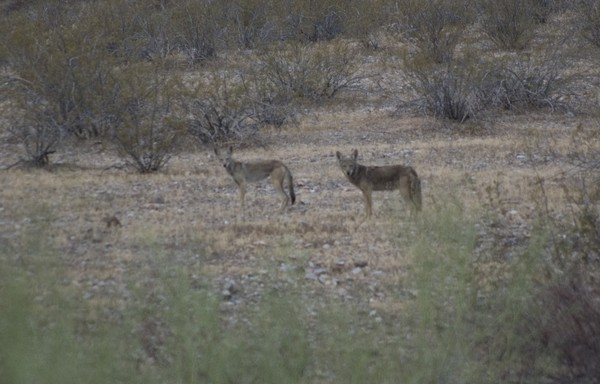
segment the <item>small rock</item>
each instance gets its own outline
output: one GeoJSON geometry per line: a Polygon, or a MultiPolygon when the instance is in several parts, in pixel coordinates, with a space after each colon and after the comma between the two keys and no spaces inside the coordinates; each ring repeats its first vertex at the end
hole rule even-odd
{"type": "Polygon", "coordinates": [[[233,296],[231,292],[229,290],[225,289],[222,292],[222,294],[223,300],[228,301],[230,301],[231,300],[233,296]]]}
{"type": "Polygon", "coordinates": [[[384,275],[384,272],[380,270],[376,270],[372,272],[371,271],[371,275],[374,277],[380,277],[384,275]]]}

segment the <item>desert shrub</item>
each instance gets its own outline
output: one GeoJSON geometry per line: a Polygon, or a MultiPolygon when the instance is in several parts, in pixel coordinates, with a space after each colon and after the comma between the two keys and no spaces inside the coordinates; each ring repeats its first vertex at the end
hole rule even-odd
{"type": "Polygon", "coordinates": [[[252,118],[261,126],[268,126],[280,128],[286,124],[297,123],[296,117],[298,113],[298,108],[294,103],[291,95],[274,88],[266,86],[260,82],[255,84],[254,111],[252,118]]]}
{"type": "Polygon", "coordinates": [[[443,118],[463,122],[473,117],[479,112],[488,106],[488,97],[486,91],[488,87],[486,80],[490,65],[473,57],[468,56],[441,64],[432,63],[428,56],[418,55],[404,59],[408,85],[415,95],[414,99],[407,101],[402,101],[399,106],[400,109],[415,109],[419,112],[439,118],[443,118]]]}
{"type": "Polygon", "coordinates": [[[548,285],[542,292],[539,299],[546,310],[541,318],[533,321],[531,326],[540,328],[541,339],[539,343],[548,349],[556,352],[559,360],[565,369],[560,375],[563,382],[592,382],[600,376],[600,304],[588,286],[582,283],[583,279],[575,273],[571,272],[560,280],[548,285]]]}
{"type": "Polygon", "coordinates": [[[94,28],[100,47],[104,48],[106,52],[123,62],[132,62],[144,60],[165,59],[175,48],[170,24],[171,18],[171,12],[166,9],[159,13],[151,2],[135,1],[126,2],[122,1],[109,0],[101,2],[95,2],[81,12],[86,18],[79,21],[79,24],[87,23],[94,28]]]}
{"type": "Polygon", "coordinates": [[[247,92],[248,88],[241,77],[233,71],[221,72],[214,70],[207,70],[204,78],[199,80],[197,85],[193,89],[185,105],[187,113],[191,120],[189,124],[189,132],[203,143],[217,144],[250,137],[259,127],[256,121],[252,119],[254,112],[253,100],[249,96],[247,92]]]}
{"type": "Polygon", "coordinates": [[[47,160],[47,155],[63,138],[72,136],[81,137],[100,136],[106,134],[106,116],[104,106],[112,88],[110,71],[113,65],[112,59],[96,42],[93,29],[87,29],[88,25],[84,24],[81,29],[73,23],[72,15],[55,4],[33,9],[30,13],[14,16],[14,26],[3,40],[9,66],[9,77],[15,80],[6,84],[7,96],[11,101],[13,112],[10,117],[15,139],[24,143],[28,153],[34,162],[43,165],[47,160]]]}
{"type": "Polygon", "coordinates": [[[531,9],[534,20],[539,23],[546,23],[551,15],[559,13],[574,8],[574,2],[567,0],[532,0],[533,5],[531,9]]]}
{"type": "MultiPolygon", "coordinates": [[[[598,261],[600,256],[598,252],[600,228],[596,219],[592,231],[577,224],[573,226],[549,224],[545,230],[550,231],[548,241],[541,243],[554,256],[545,258],[545,263],[541,266],[547,278],[535,287],[531,303],[530,311],[524,312],[515,330],[520,337],[524,337],[529,341],[520,344],[518,351],[524,358],[526,366],[522,374],[526,377],[532,377],[531,367],[538,362],[546,361],[545,373],[552,373],[555,382],[593,383],[600,375],[600,306],[596,284],[599,272],[598,261]],[[562,239],[558,240],[550,238],[557,229],[561,231],[562,239]]],[[[586,210],[577,212],[576,216],[578,223],[598,216],[597,208],[593,216],[589,216],[589,205],[586,210]]]]}
{"type": "Polygon", "coordinates": [[[42,124],[32,125],[25,123],[26,124],[12,126],[9,130],[11,137],[19,142],[23,145],[26,155],[25,164],[37,167],[44,167],[50,164],[49,155],[55,152],[58,145],[62,139],[63,135],[59,127],[51,124],[42,124]]]}
{"type": "Polygon", "coordinates": [[[536,0],[508,0],[504,1],[486,0],[480,0],[477,4],[482,32],[497,46],[502,49],[513,49],[520,50],[525,48],[533,37],[534,28],[536,23],[536,15],[543,15],[543,2],[536,0]]]}
{"type": "Polygon", "coordinates": [[[538,52],[534,54],[522,54],[499,61],[496,71],[492,74],[490,79],[494,77],[495,85],[490,95],[492,103],[507,109],[517,110],[524,107],[545,108],[561,111],[572,111],[585,108],[581,99],[578,84],[585,78],[581,74],[570,70],[571,66],[569,61],[565,56],[555,52],[538,52]]]}
{"type": "Polygon", "coordinates": [[[273,2],[254,0],[249,0],[241,2],[233,3],[229,12],[228,17],[234,29],[233,33],[235,43],[239,46],[245,48],[254,48],[258,45],[276,40],[278,37],[277,21],[275,12],[276,6],[273,2]]]}
{"type": "Polygon", "coordinates": [[[585,39],[596,46],[600,46],[600,3],[596,0],[581,0],[577,9],[578,17],[581,27],[581,33],[585,39]]]}
{"type": "Polygon", "coordinates": [[[174,14],[172,22],[176,25],[173,32],[173,38],[179,51],[183,53],[188,60],[192,64],[211,59],[216,57],[219,48],[223,46],[223,36],[224,30],[221,26],[225,17],[223,8],[225,7],[224,2],[212,2],[184,1],[172,6],[174,14]]]}
{"type": "Polygon", "coordinates": [[[355,59],[355,53],[351,46],[340,43],[309,46],[295,44],[282,46],[278,49],[270,49],[259,55],[259,77],[263,78],[268,86],[278,89],[289,96],[314,102],[334,97],[338,92],[355,87],[364,76],[360,72],[355,59]]]}
{"type": "Polygon", "coordinates": [[[139,67],[125,69],[116,75],[117,81],[113,106],[114,126],[114,139],[118,145],[120,152],[125,158],[129,164],[142,173],[156,172],[162,168],[170,159],[183,132],[178,115],[177,104],[180,86],[178,79],[168,77],[158,72],[152,67],[139,67]]]}
{"type": "Polygon", "coordinates": [[[330,40],[342,34],[346,26],[347,21],[345,8],[335,0],[328,0],[317,2],[309,1],[300,1],[291,3],[287,10],[287,14],[283,16],[284,24],[291,38],[297,38],[303,41],[309,41],[313,42],[317,41],[330,40]]]}
{"type": "Polygon", "coordinates": [[[467,1],[463,0],[455,0],[451,1],[435,0],[422,1],[416,0],[404,0],[399,3],[396,27],[406,39],[417,47],[423,55],[438,63],[450,61],[454,55],[454,51],[460,40],[465,29],[472,21],[473,16],[467,1]]]}

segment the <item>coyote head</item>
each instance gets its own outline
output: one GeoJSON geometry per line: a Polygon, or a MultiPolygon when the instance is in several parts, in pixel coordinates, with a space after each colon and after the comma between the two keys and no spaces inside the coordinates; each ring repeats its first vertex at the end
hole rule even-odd
{"type": "Polygon", "coordinates": [[[355,174],[357,166],[357,160],[358,150],[354,149],[351,155],[347,157],[343,155],[337,150],[336,154],[341,170],[349,177],[351,177],[355,174]]]}
{"type": "Polygon", "coordinates": [[[231,163],[232,159],[233,148],[230,146],[227,151],[223,152],[216,148],[214,150],[215,154],[220,162],[222,162],[223,166],[223,167],[228,168],[229,164],[231,163]]]}

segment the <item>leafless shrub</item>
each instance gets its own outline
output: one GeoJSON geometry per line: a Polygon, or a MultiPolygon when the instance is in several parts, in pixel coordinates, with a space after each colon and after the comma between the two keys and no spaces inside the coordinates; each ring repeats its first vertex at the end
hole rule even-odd
{"type": "Polygon", "coordinates": [[[596,0],[579,0],[578,14],[578,18],[581,24],[581,33],[585,39],[596,46],[600,47],[600,3],[596,0]]]}
{"type": "Polygon", "coordinates": [[[259,84],[255,98],[253,119],[261,126],[271,126],[276,128],[280,128],[286,124],[292,123],[296,123],[297,108],[294,104],[291,95],[280,92],[276,89],[262,88],[259,84]]]}
{"type": "Polygon", "coordinates": [[[44,102],[35,93],[30,91],[30,85],[26,80],[7,74],[0,78],[0,92],[4,96],[0,112],[6,116],[8,125],[6,141],[10,143],[22,145],[27,157],[11,166],[15,166],[23,163],[36,167],[43,167],[49,164],[49,155],[55,152],[57,146],[66,134],[60,125],[55,124],[51,116],[45,114],[44,102]]]}
{"type": "Polygon", "coordinates": [[[177,43],[177,48],[184,53],[190,63],[193,64],[210,59],[215,58],[219,47],[220,36],[222,29],[220,25],[223,21],[222,8],[224,3],[218,2],[209,2],[186,1],[180,2],[175,5],[173,21],[178,26],[174,28],[173,37],[177,43]]]}
{"type": "Polygon", "coordinates": [[[538,354],[542,351],[554,351],[566,370],[558,375],[556,382],[566,382],[593,383],[600,375],[600,302],[585,284],[577,272],[572,272],[558,281],[544,288],[540,298],[544,311],[541,317],[537,319],[529,319],[531,322],[530,326],[537,328],[536,333],[542,337],[538,342],[541,349],[537,351],[532,348],[530,354],[538,354]]]}
{"type": "Polygon", "coordinates": [[[23,125],[10,128],[10,133],[12,138],[22,142],[24,148],[26,153],[27,157],[24,161],[20,161],[13,165],[21,164],[41,168],[50,165],[49,155],[56,152],[56,147],[61,140],[61,133],[58,127],[50,125],[23,125]]]}
{"type": "Polygon", "coordinates": [[[415,108],[422,113],[431,115],[437,118],[445,118],[463,122],[473,117],[487,106],[487,96],[482,87],[488,70],[488,65],[472,57],[466,57],[442,64],[432,63],[428,57],[418,55],[405,61],[405,68],[407,72],[409,86],[415,94],[416,98],[407,102],[401,102],[399,108],[415,108]]]}
{"type": "Polygon", "coordinates": [[[326,10],[315,20],[312,26],[312,31],[306,34],[309,41],[314,41],[330,40],[342,34],[344,30],[344,17],[341,10],[332,8],[326,10]]]}
{"type": "Polygon", "coordinates": [[[259,127],[256,121],[252,119],[254,112],[253,100],[248,97],[248,88],[241,77],[232,72],[224,73],[215,70],[206,74],[207,78],[199,81],[198,85],[193,90],[189,101],[186,105],[187,113],[191,118],[189,129],[190,133],[204,143],[216,144],[245,138],[256,132],[259,127]]]}
{"type": "Polygon", "coordinates": [[[436,0],[423,2],[418,0],[402,0],[399,5],[399,19],[395,26],[406,39],[416,46],[425,56],[437,63],[449,62],[453,57],[455,49],[459,42],[465,29],[472,21],[472,15],[468,2],[461,0],[446,1],[442,0],[436,0]]]}
{"type": "Polygon", "coordinates": [[[540,2],[537,0],[507,0],[503,1],[489,0],[482,0],[477,3],[482,31],[494,44],[503,49],[514,49],[519,50],[524,49],[532,38],[534,29],[536,22],[535,18],[536,12],[543,14],[540,10],[540,2]]]}
{"type": "Polygon", "coordinates": [[[524,107],[531,108],[548,108],[554,111],[572,111],[585,108],[581,103],[581,97],[577,87],[584,76],[571,70],[568,60],[562,55],[553,52],[543,55],[538,54],[523,54],[501,61],[497,67],[496,72],[490,75],[490,79],[495,78],[495,86],[490,95],[492,103],[506,109],[517,110],[524,107]]]}
{"type": "Polygon", "coordinates": [[[92,13],[85,13],[76,20],[72,19],[73,15],[60,16],[64,21],[53,19],[54,12],[41,18],[40,13],[33,16],[22,15],[23,19],[8,40],[10,65],[27,86],[27,92],[34,95],[40,101],[36,104],[44,107],[44,119],[50,118],[67,133],[82,138],[111,135],[114,119],[113,106],[119,82],[113,68],[130,64],[121,61],[107,50],[107,45],[112,36],[105,36],[104,26],[100,21],[103,17],[114,16],[120,11],[126,11],[119,8],[114,13],[104,14],[104,8],[98,8],[99,15],[92,13]],[[45,36],[44,44],[40,44],[36,35],[45,36]]]}
{"type": "Polygon", "coordinates": [[[278,19],[281,17],[276,13],[277,5],[271,2],[267,2],[260,0],[249,0],[244,2],[232,3],[228,14],[234,29],[234,39],[238,46],[245,48],[254,48],[263,43],[267,43],[277,40],[279,37],[278,19]]]}
{"type": "Polygon", "coordinates": [[[279,49],[271,49],[261,54],[259,58],[259,75],[272,88],[280,89],[282,93],[294,98],[309,100],[315,102],[325,99],[334,97],[338,92],[355,87],[364,76],[360,72],[354,59],[355,53],[351,47],[340,43],[334,44],[308,46],[300,45],[283,46],[279,49]]]}
{"type": "MultiPolygon", "coordinates": [[[[41,9],[32,14],[16,15],[20,22],[13,27],[2,43],[8,52],[6,59],[11,68],[11,77],[14,81],[7,82],[5,95],[10,102],[14,112],[7,116],[12,126],[13,138],[23,143],[27,153],[34,163],[44,166],[48,160],[47,154],[54,150],[63,139],[71,136],[82,138],[105,135],[106,124],[105,103],[110,96],[112,85],[110,72],[113,63],[96,44],[92,44],[93,37],[88,30],[72,27],[66,28],[41,9]],[[44,43],[40,43],[36,35],[42,36],[44,43]]],[[[55,17],[69,18],[56,10],[55,17]]]]}
{"type": "Polygon", "coordinates": [[[116,117],[114,132],[114,137],[119,147],[121,153],[126,159],[128,163],[142,173],[149,173],[158,171],[169,161],[174,151],[179,138],[183,135],[183,130],[175,109],[177,91],[181,88],[177,79],[167,78],[157,73],[152,73],[152,68],[145,71],[139,68],[132,68],[119,74],[119,86],[115,94],[114,113],[116,117]]]}

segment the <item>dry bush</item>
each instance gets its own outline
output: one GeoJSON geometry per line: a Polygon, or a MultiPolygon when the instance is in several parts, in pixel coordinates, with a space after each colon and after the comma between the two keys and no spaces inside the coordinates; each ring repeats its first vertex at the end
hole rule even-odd
{"type": "Polygon", "coordinates": [[[115,117],[114,126],[114,138],[121,153],[129,164],[142,173],[149,173],[158,171],[167,163],[175,150],[178,141],[184,133],[179,117],[180,113],[177,109],[179,93],[181,85],[178,79],[166,77],[151,67],[138,67],[125,70],[118,74],[118,86],[115,92],[113,111],[115,117]]]}
{"type": "Polygon", "coordinates": [[[206,78],[200,81],[192,91],[185,104],[187,114],[192,119],[189,123],[189,132],[201,142],[207,144],[219,144],[233,140],[242,140],[249,137],[258,130],[259,126],[252,118],[254,114],[254,106],[253,101],[248,95],[248,87],[239,75],[233,71],[222,72],[209,70],[206,74],[206,78]]]}
{"type": "Polygon", "coordinates": [[[5,42],[10,53],[8,59],[18,78],[22,79],[21,87],[15,88],[11,98],[19,103],[22,110],[28,110],[32,104],[39,105],[44,112],[27,114],[25,118],[37,124],[46,124],[50,121],[65,131],[78,135],[89,119],[90,105],[95,81],[104,74],[95,54],[85,49],[85,38],[79,30],[71,30],[52,26],[57,21],[41,21],[38,17],[22,18],[20,27],[14,29],[5,42]],[[45,44],[38,44],[36,33],[45,38],[45,44]]]}
{"type": "Polygon", "coordinates": [[[481,28],[484,34],[497,46],[502,49],[513,49],[520,50],[525,48],[533,38],[533,34],[536,23],[536,15],[543,15],[543,2],[536,0],[507,0],[503,1],[489,0],[481,0],[476,3],[478,8],[481,28]]]}
{"type": "MultiPolygon", "coordinates": [[[[50,164],[49,155],[56,152],[56,148],[62,139],[62,135],[59,127],[50,124],[30,125],[26,124],[11,127],[10,132],[11,137],[22,143],[27,157],[23,164],[35,167],[44,167],[50,164]]],[[[24,161],[20,161],[14,165],[22,163],[24,161]]]]}
{"type": "Polygon", "coordinates": [[[528,330],[535,329],[532,333],[538,335],[540,339],[531,344],[528,353],[532,358],[540,354],[555,353],[564,369],[556,375],[555,382],[592,383],[600,376],[600,300],[582,282],[581,277],[575,272],[571,272],[556,282],[544,287],[540,296],[540,303],[543,308],[542,314],[539,318],[527,319],[529,323],[528,330]]]}
{"type": "Polygon", "coordinates": [[[488,106],[488,96],[484,88],[488,87],[485,81],[490,65],[473,57],[465,57],[441,64],[432,63],[429,57],[415,55],[417,56],[405,59],[405,68],[408,78],[408,85],[417,97],[413,100],[400,102],[399,109],[415,109],[421,113],[439,118],[443,118],[463,122],[473,117],[479,112],[488,106]]]}
{"type": "Polygon", "coordinates": [[[262,44],[276,41],[280,35],[278,18],[276,17],[278,5],[274,1],[252,0],[248,0],[232,3],[228,16],[233,28],[233,40],[237,46],[244,48],[254,48],[262,44]]]}
{"type": "Polygon", "coordinates": [[[359,68],[355,60],[356,53],[352,47],[341,43],[322,44],[307,46],[297,44],[281,46],[280,49],[270,49],[260,54],[257,75],[272,89],[279,89],[281,93],[285,94],[292,98],[304,99],[314,102],[334,97],[340,91],[354,88],[365,76],[360,73],[359,68]]]}
{"type": "Polygon", "coordinates": [[[226,6],[223,2],[201,2],[189,0],[184,2],[178,2],[173,7],[174,16],[172,21],[174,30],[173,33],[177,49],[185,55],[190,63],[194,64],[209,59],[215,58],[219,49],[224,47],[224,39],[223,35],[226,29],[224,26],[225,20],[224,14],[226,6]]]}
{"type": "Polygon", "coordinates": [[[582,36],[588,41],[596,46],[600,47],[600,2],[596,0],[581,0],[577,9],[578,17],[580,23],[582,36]]]}
{"type": "Polygon", "coordinates": [[[502,60],[498,63],[495,72],[490,74],[490,80],[495,82],[490,94],[492,103],[505,109],[518,110],[524,108],[548,108],[554,111],[574,111],[585,108],[580,91],[581,80],[585,81],[585,77],[579,72],[571,70],[574,66],[566,56],[555,52],[538,52],[534,54],[522,54],[502,60]]]}
{"type": "Polygon", "coordinates": [[[548,183],[544,179],[539,179],[539,195],[533,198],[537,205],[538,222],[543,223],[543,229],[546,233],[542,246],[545,250],[544,266],[546,281],[539,284],[536,302],[539,307],[534,316],[525,316],[523,335],[536,335],[526,347],[526,352],[533,360],[545,355],[554,355],[561,365],[554,375],[553,382],[595,383],[600,375],[600,293],[597,283],[600,277],[600,194],[598,187],[598,170],[600,166],[600,151],[597,126],[587,127],[579,126],[572,136],[572,152],[568,154],[574,166],[548,183]],[[558,212],[548,204],[548,190],[559,179],[566,199],[564,208],[558,212]]]}
{"type": "Polygon", "coordinates": [[[292,33],[292,37],[297,37],[304,41],[309,41],[313,42],[317,41],[330,40],[342,34],[346,26],[347,20],[346,13],[347,9],[337,1],[333,0],[328,0],[316,2],[308,0],[306,1],[299,1],[291,3],[286,15],[284,17],[292,33]]]}
{"type": "Polygon", "coordinates": [[[268,126],[280,128],[287,124],[293,124],[297,123],[298,106],[294,103],[291,95],[269,86],[262,83],[259,78],[254,85],[255,90],[254,103],[254,113],[252,117],[260,126],[268,126]]]}
{"type": "Polygon", "coordinates": [[[112,58],[97,44],[95,32],[88,24],[74,25],[73,14],[57,4],[47,4],[46,7],[33,8],[29,13],[14,15],[12,28],[3,41],[12,80],[6,86],[6,97],[10,100],[13,111],[9,116],[13,137],[24,144],[33,162],[42,165],[47,161],[47,154],[65,137],[73,136],[85,138],[105,135],[107,127],[106,102],[111,98],[112,84],[110,71],[114,64],[112,58]]]}
{"type": "Polygon", "coordinates": [[[464,0],[454,0],[450,1],[438,0],[423,1],[415,0],[402,0],[399,5],[399,12],[396,27],[406,39],[416,46],[422,54],[437,63],[449,62],[454,56],[454,51],[459,42],[466,27],[472,23],[473,16],[468,1],[464,0]]]}

